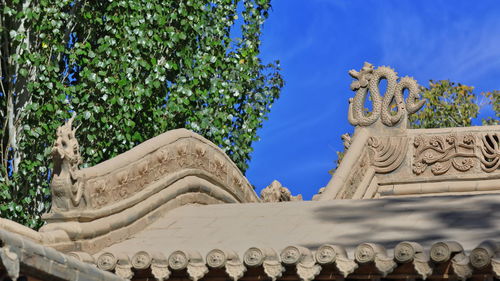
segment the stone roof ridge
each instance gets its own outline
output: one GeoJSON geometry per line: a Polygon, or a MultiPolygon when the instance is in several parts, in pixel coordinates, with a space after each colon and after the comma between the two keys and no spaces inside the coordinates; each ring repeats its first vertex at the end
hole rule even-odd
{"type": "Polygon", "coordinates": [[[352,70],[348,73],[355,79],[350,86],[357,93],[349,102],[348,121],[355,126],[354,135],[343,134],[342,138],[346,152],[341,162],[326,187],[315,196],[315,200],[348,199],[366,199],[382,197],[444,195],[490,193],[500,193],[500,126],[487,126],[431,129],[408,129],[408,116],[419,110],[425,103],[420,97],[418,84],[413,78],[405,77],[399,79],[393,68],[382,66],[377,68],[366,62],[360,71],[352,70]],[[383,97],[380,95],[379,82],[383,79],[387,79],[387,89],[383,97]],[[364,104],[369,93],[373,109],[370,113],[365,113],[364,104]],[[406,89],[410,91],[407,99],[403,99],[403,93],[406,89]]]}
{"type": "Polygon", "coordinates": [[[476,274],[485,274],[500,278],[500,242],[488,240],[481,243],[468,253],[463,248],[460,243],[453,241],[443,241],[434,243],[428,250],[417,242],[407,241],[400,242],[392,249],[388,249],[380,244],[366,242],[359,244],[351,254],[342,245],[332,244],[324,244],[314,249],[292,244],[282,249],[277,249],[266,247],[250,247],[242,254],[228,249],[216,248],[204,253],[196,251],[176,250],[169,254],[165,253],[150,252],[141,250],[133,254],[106,252],[94,255],[96,264],[101,270],[113,271],[120,277],[130,280],[136,270],[149,270],[156,279],[167,278],[174,272],[187,275],[186,277],[195,281],[202,279],[210,270],[222,269],[233,281],[240,280],[251,269],[260,268],[272,280],[276,280],[282,277],[287,268],[293,268],[300,279],[304,281],[313,281],[321,275],[338,274],[346,278],[360,277],[369,272],[383,278],[404,273],[417,279],[436,278],[442,274],[442,268],[452,268],[448,273],[461,280],[465,280],[476,274]],[[125,265],[126,270],[119,269],[125,265]],[[389,252],[395,253],[390,256],[389,252]]]}
{"type": "Polygon", "coordinates": [[[130,150],[92,167],[80,168],[81,160],[76,132],[72,127],[74,116],[57,129],[57,137],[52,150],[52,159],[54,163],[53,177],[50,185],[52,192],[52,209],[42,217],[48,223],[39,230],[45,238],[55,234],[67,242],[63,242],[49,245],[67,250],[77,247],[93,253],[112,243],[120,241],[151,223],[160,215],[180,206],[189,204],[246,203],[261,201],[244,175],[224,152],[214,144],[200,135],[185,129],[171,130],[144,142],[130,150]],[[112,234],[113,230],[122,233],[121,235],[112,234]]]}

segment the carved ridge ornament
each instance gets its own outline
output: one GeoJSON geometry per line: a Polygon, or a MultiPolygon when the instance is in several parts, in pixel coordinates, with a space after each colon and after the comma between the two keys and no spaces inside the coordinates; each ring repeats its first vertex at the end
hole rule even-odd
{"type": "Polygon", "coordinates": [[[78,142],[75,136],[76,131],[72,126],[75,115],[64,124],[57,129],[57,138],[52,149],[52,159],[54,163],[54,175],[50,184],[53,195],[53,212],[67,211],[73,209],[98,209],[130,197],[139,192],[148,185],[168,175],[187,169],[198,169],[210,174],[222,184],[236,192],[246,189],[252,189],[236,167],[230,164],[221,152],[205,144],[199,143],[195,140],[188,138],[180,138],[172,142],[154,149],[147,153],[139,160],[121,166],[117,163],[117,169],[103,175],[93,175],[77,166],[82,163],[78,142]]]}
{"type": "Polygon", "coordinates": [[[419,90],[419,86],[413,78],[409,77],[402,77],[398,83],[398,77],[396,72],[391,68],[384,66],[378,67],[376,70],[372,64],[366,62],[360,71],[350,70],[349,75],[355,79],[351,84],[351,89],[357,93],[354,98],[349,99],[348,119],[351,124],[355,126],[369,126],[379,120],[386,126],[395,126],[403,120],[407,119],[407,116],[416,112],[424,105],[425,100],[420,100],[419,90]],[[364,104],[368,94],[370,95],[373,109],[371,112],[365,113],[364,104]],[[384,79],[387,80],[387,89],[383,97],[380,95],[380,81],[384,79]],[[410,92],[405,102],[403,93],[406,89],[410,92]],[[395,111],[391,110],[394,105],[395,111]]]}
{"type": "Polygon", "coordinates": [[[415,137],[413,144],[415,148],[412,167],[413,173],[420,175],[424,173],[429,166],[432,175],[441,175],[446,173],[452,169],[459,172],[467,172],[471,170],[476,166],[480,167],[483,172],[490,173],[496,171],[500,166],[500,138],[498,133],[474,134],[467,133],[462,135],[452,134],[441,136],[436,135],[432,136],[419,136],[415,137]]]}
{"type": "Polygon", "coordinates": [[[377,173],[388,173],[393,171],[399,167],[402,163],[405,158],[408,144],[407,137],[370,137],[368,140],[368,145],[371,149],[370,157],[371,159],[371,163],[373,167],[377,173]]]}

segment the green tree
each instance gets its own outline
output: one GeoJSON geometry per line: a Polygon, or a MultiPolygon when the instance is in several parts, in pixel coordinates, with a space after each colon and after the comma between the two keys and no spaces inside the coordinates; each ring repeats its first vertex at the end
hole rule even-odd
{"type": "MultiPolygon", "coordinates": [[[[481,96],[488,98],[493,106],[498,118],[500,113],[499,102],[499,91],[495,91],[478,94],[474,93],[474,87],[468,86],[458,83],[451,82],[448,80],[443,80],[435,82],[431,80],[428,88],[422,87],[421,95],[426,101],[424,108],[409,117],[412,128],[430,128],[453,127],[463,127],[472,125],[472,119],[477,118],[481,105],[479,101],[481,96]]],[[[489,117],[487,123],[491,124],[495,123],[495,117],[489,117]]]]}
{"type": "Polygon", "coordinates": [[[416,128],[462,127],[465,126],[470,126],[473,118],[476,118],[479,111],[479,107],[476,101],[476,96],[472,87],[444,80],[435,82],[431,80],[428,88],[422,87],[421,97],[427,101],[424,108],[409,117],[411,127],[416,128]]]}
{"type": "Polygon", "coordinates": [[[259,58],[261,29],[270,8],[270,0],[121,0],[109,1],[87,0],[38,1],[0,0],[0,68],[1,116],[0,215],[33,227],[40,226],[39,215],[49,209],[50,151],[57,129],[74,111],[78,113],[75,122],[80,125],[77,134],[86,166],[93,165],[125,151],[146,140],[170,129],[186,127],[203,135],[221,147],[244,172],[247,167],[252,142],[257,140],[256,130],[260,127],[283,85],[278,62],[264,64],[259,58]],[[237,38],[231,34],[241,34],[237,38]]]}

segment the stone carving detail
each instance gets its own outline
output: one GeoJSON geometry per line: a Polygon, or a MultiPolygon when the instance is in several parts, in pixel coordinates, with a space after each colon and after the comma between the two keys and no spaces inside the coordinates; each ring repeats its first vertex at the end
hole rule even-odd
{"type": "Polygon", "coordinates": [[[278,260],[264,260],[263,265],[264,271],[268,277],[270,277],[272,281],[276,281],[277,279],[281,277],[285,269],[278,260]]]}
{"type": "Polygon", "coordinates": [[[499,278],[500,276],[500,259],[492,259],[491,261],[491,265],[496,277],[499,278]]]}
{"type": "Polygon", "coordinates": [[[185,253],[181,251],[175,251],[169,256],[168,261],[168,265],[174,270],[179,270],[183,269],[187,267],[189,261],[185,253]]]}
{"type": "Polygon", "coordinates": [[[341,138],[343,142],[345,152],[346,151],[347,151],[351,145],[352,143],[352,138],[350,134],[348,133],[344,133],[346,134],[341,135],[341,138]]]}
{"type": "Polygon", "coordinates": [[[472,250],[469,256],[470,262],[472,266],[477,269],[482,269],[486,267],[492,263],[492,259],[497,256],[500,252],[500,243],[491,240],[487,240],[480,244],[479,246],[472,250]]]}
{"type": "Polygon", "coordinates": [[[253,267],[262,265],[263,262],[265,257],[263,253],[260,249],[253,247],[247,250],[244,254],[243,258],[244,262],[247,266],[251,266],[253,267]]]}
{"type": "Polygon", "coordinates": [[[189,276],[192,281],[197,281],[201,279],[207,272],[208,274],[208,269],[204,263],[198,262],[190,262],[187,266],[187,272],[189,276]]]}
{"type": "Polygon", "coordinates": [[[395,260],[401,263],[406,263],[413,262],[414,268],[416,271],[422,278],[424,280],[432,274],[432,269],[429,264],[429,260],[428,256],[424,253],[423,248],[420,244],[413,242],[401,242],[396,246],[394,251],[395,253],[395,260]]]}
{"type": "Polygon", "coordinates": [[[500,133],[489,133],[482,136],[482,144],[481,149],[482,157],[480,157],[481,165],[482,170],[486,172],[492,172],[499,168],[500,164],[500,133]]]}
{"type": "Polygon", "coordinates": [[[382,275],[384,277],[395,269],[397,265],[391,258],[389,258],[382,247],[375,244],[368,243],[364,243],[359,245],[356,249],[355,254],[355,258],[359,263],[363,263],[374,262],[375,266],[379,271],[382,275]]]}
{"type": "Polygon", "coordinates": [[[373,167],[377,173],[388,173],[393,171],[399,167],[405,158],[407,150],[407,146],[408,142],[406,137],[370,137],[368,140],[368,145],[371,149],[370,148],[371,154],[370,152],[371,163],[373,167]]]}
{"type": "Polygon", "coordinates": [[[321,264],[329,264],[334,263],[337,256],[337,254],[334,247],[330,245],[323,245],[316,251],[315,256],[316,260],[321,264]]]}
{"type": "Polygon", "coordinates": [[[84,194],[84,187],[81,174],[78,166],[82,163],[82,161],[79,150],[79,145],[75,136],[76,130],[72,128],[72,124],[76,115],[73,115],[65,124],[57,129],[57,137],[55,141],[51,152],[53,164],[53,177],[50,184],[52,192],[52,208],[55,210],[67,210],[73,208],[85,207],[86,200],[82,201],[84,194]]]}
{"type": "Polygon", "coordinates": [[[211,250],[207,255],[206,259],[206,263],[212,268],[220,268],[225,266],[226,260],[227,259],[225,253],[222,251],[218,249],[213,249],[215,250],[211,250]]]}
{"type": "MultiPolygon", "coordinates": [[[[168,267],[168,261],[163,254],[159,253],[154,253],[151,259],[150,268],[152,273],[156,280],[161,281],[167,280],[170,276],[171,272],[168,267]]],[[[134,261],[134,258],[132,258],[132,261],[134,261]]]]}
{"type": "Polygon", "coordinates": [[[279,181],[275,180],[272,183],[261,191],[261,198],[263,202],[273,202],[296,201],[302,201],[302,195],[292,196],[290,191],[285,187],[283,187],[281,183],[279,181]]]}
{"type": "Polygon", "coordinates": [[[298,263],[296,266],[298,276],[304,281],[310,281],[314,279],[321,271],[321,266],[315,264],[313,260],[309,262],[305,263],[298,263]]]}
{"type": "Polygon", "coordinates": [[[356,192],[357,188],[363,179],[368,169],[370,160],[368,151],[366,149],[362,154],[362,155],[359,161],[357,161],[356,166],[353,168],[351,173],[346,181],[346,185],[342,192],[340,198],[345,199],[349,199],[353,197],[355,192],[356,192]]]}
{"type": "Polygon", "coordinates": [[[352,273],[358,268],[358,264],[354,261],[347,258],[347,256],[343,257],[342,256],[338,256],[336,259],[335,264],[338,270],[343,274],[344,278],[347,278],[348,275],[352,273]]]}
{"type": "Polygon", "coordinates": [[[171,174],[186,169],[197,169],[212,175],[222,184],[236,190],[251,189],[248,182],[237,168],[218,150],[204,143],[199,143],[189,138],[180,138],[174,142],[159,148],[147,154],[139,160],[121,165],[117,163],[117,170],[104,175],[95,175],[95,172],[90,173],[85,169],[79,169],[78,165],[82,163],[79,151],[79,146],[75,136],[76,129],[71,128],[75,115],[62,126],[57,129],[57,138],[52,149],[52,156],[54,164],[54,171],[51,186],[53,194],[53,213],[77,208],[81,209],[88,208],[98,209],[130,197],[142,190],[148,185],[159,180],[167,174],[171,174]]]}
{"type": "Polygon", "coordinates": [[[162,264],[153,262],[151,265],[151,271],[154,277],[159,281],[167,280],[170,276],[171,273],[166,264],[162,264]]]}
{"type": "Polygon", "coordinates": [[[131,280],[134,274],[132,270],[132,265],[131,267],[130,263],[118,263],[115,268],[115,274],[122,278],[127,280],[131,280]]]}
{"type": "Polygon", "coordinates": [[[423,174],[430,165],[431,171],[434,175],[440,175],[449,171],[452,166],[456,171],[464,172],[470,170],[476,163],[475,159],[476,155],[474,151],[475,147],[475,139],[473,135],[469,134],[459,136],[454,134],[444,136],[417,136],[414,141],[415,150],[413,168],[413,172],[418,175],[423,174]]]}
{"type": "Polygon", "coordinates": [[[111,253],[107,252],[100,255],[97,260],[97,266],[101,269],[107,271],[111,271],[116,268],[115,267],[117,263],[117,258],[111,253]]]}
{"type": "Polygon", "coordinates": [[[379,120],[386,126],[395,126],[403,120],[406,120],[408,115],[412,114],[419,110],[424,104],[425,100],[420,100],[419,87],[416,81],[410,77],[402,77],[398,83],[398,78],[396,72],[391,68],[384,66],[379,67],[376,69],[369,63],[365,62],[364,65],[360,71],[350,70],[349,75],[355,79],[351,84],[351,90],[356,91],[356,94],[354,98],[349,99],[348,121],[355,126],[369,126],[379,120]],[[373,110],[367,114],[364,109],[364,104],[368,93],[370,94],[373,110]],[[379,91],[379,84],[382,79],[387,79],[387,89],[383,98],[379,91]],[[403,94],[406,89],[410,91],[406,102],[403,94]],[[391,109],[392,104],[395,104],[396,111],[394,113],[391,109]]]}
{"type": "Polygon", "coordinates": [[[151,257],[148,253],[144,251],[139,251],[141,252],[137,252],[132,258],[131,262],[134,268],[139,269],[145,269],[149,267],[151,263],[152,258],[151,257]]]}
{"type": "Polygon", "coordinates": [[[473,271],[469,264],[470,262],[468,257],[463,253],[458,253],[460,254],[455,255],[452,260],[452,267],[454,272],[461,280],[465,280],[471,276],[473,271]]]}
{"type": "Polygon", "coordinates": [[[0,249],[0,261],[3,265],[7,271],[7,273],[8,277],[14,281],[16,281],[19,277],[20,267],[20,263],[19,258],[17,254],[11,250],[9,246],[5,246],[1,248],[0,249]]]}
{"type": "Polygon", "coordinates": [[[236,281],[242,277],[246,271],[246,267],[238,260],[228,260],[225,265],[226,273],[234,280],[232,281],[236,281]]]}
{"type": "Polygon", "coordinates": [[[301,255],[300,251],[297,247],[293,246],[288,246],[282,251],[280,256],[283,263],[290,265],[298,263],[300,261],[301,255]]]}

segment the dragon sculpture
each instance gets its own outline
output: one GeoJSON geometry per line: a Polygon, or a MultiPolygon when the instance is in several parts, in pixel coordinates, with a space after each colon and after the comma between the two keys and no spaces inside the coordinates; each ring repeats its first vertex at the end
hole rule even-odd
{"type": "Polygon", "coordinates": [[[387,126],[395,126],[403,120],[407,119],[407,116],[416,112],[424,105],[425,101],[420,99],[419,91],[419,86],[413,78],[409,77],[402,77],[398,83],[397,73],[391,68],[384,66],[379,67],[375,70],[372,64],[366,62],[360,71],[352,70],[349,71],[350,76],[357,80],[351,82],[351,90],[356,91],[356,94],[354,98],[349,99],[348,121],[355,126],[369,126],[380,119],[383,124],[387,126]],[[364,104],[368,93],[370,94],[373,110],[368,113],[364,113],[364,104]],[[379,84],[382,79],[387,79],[387,89],[383,97],[381,95],[379,91],[379,84]],[[391,112],[391,104],[394,102],[398,111],[391,112]],[[409,92],[408,98],[404,101],[404,92],[407,88],[409,92]]]}
{"type": "Polygon", "coordinates": [[[53,210],[67,210],[75,208],[84,207],[85,203],[81,200],[84,195],[84,191],[82,177],[78,166],[82,163],[82,159],[80,155],[78,142],[75,136],[76,130],[71,127],[75,117],[74,115],[57,129],[57,137],[51,152],[53,163],[53,177],[50,185],[52,192],[52,206],[53,210]]]}

